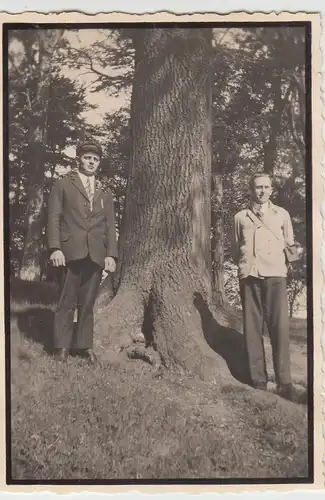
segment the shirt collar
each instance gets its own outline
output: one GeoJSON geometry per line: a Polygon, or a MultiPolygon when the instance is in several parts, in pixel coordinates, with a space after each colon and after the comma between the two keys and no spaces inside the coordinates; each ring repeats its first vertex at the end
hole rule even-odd
{"type": "Polygon", "coordinates": [[[95,177],[94,175],[90,176],[88,176],[79,171],[78,172],[79,176],[83,184],[85,185],[89,177],[92,187],[94,187],[95,183],[95,177]]]}
{"type": "Polygon", "coordinates": [[[258,215],[267,213],[270,207],[269,202],[264,204],[260,204],[253,201],[251,203],[251,207],[250,207],[253,212],[254,213],[258,215]]]}
{"type": "Polygon", "coordinates": [[[266,213],[270,210],[271,210],[275,213],[277,212],[276,207],[271,201],[270,199],[264,208],[261,210],[261,205],[257,203],[252,201],[250,205],[250,209],[256,214],[266,213]]]}

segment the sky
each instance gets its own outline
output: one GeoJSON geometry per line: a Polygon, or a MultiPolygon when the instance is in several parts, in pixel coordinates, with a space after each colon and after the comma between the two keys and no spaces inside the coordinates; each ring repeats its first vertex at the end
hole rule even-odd
{"type": "MultiPolygon", "coordinates": [[[[109,95],[103,91],[99,91],[95,93],[90,92],[91,86],[87,90],[87,99],[92,104],[94,104],[99,107],[95,110],[86,111],[84,115],[89,123],[94,125],[100,123],[104,114],[108,112],[113,112],[117,110],[122,106],[126,104],[128,97],[123,91],[117,97],[109,95]]],[[[76,31],[67,31],[65,35],[66,37],[73,47],[80,49],[88,46],[98,40],[103,40],[104,36],[102,30],[85,29],[76,31]]],[[[76,80],[83,85],[90,85],[93,80],[94,82],[94,76],[89,73],[85,74],[85,70],[81,69],[72,69],[65,67],[62,68],[62,73],[72,79],[76,80]]],[[[114,71],[108,65],[103,71],[109,75],[113,75],[114,71]]]]}

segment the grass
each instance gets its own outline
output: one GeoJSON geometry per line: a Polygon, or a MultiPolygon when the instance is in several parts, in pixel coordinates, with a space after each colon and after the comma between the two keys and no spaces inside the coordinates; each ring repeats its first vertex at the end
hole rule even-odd
{"type": "MultiPolygon", "coordinates": [[[[215,384],[206,384],[196,379],[171,373],[161,379],[155,376],[148,365],[140,361],[130,361],[117,364],[103,364],[92,369],[82,360],[70,359],[66,365],[57,363],[44,350],[42,344],[27,338],[21,333],[16,321],[12,320],[11,331],[11,358],[12,368],[11,387],[12,409],[12,478],[28,480],[90,479],[95,480],[123,479],[220,478],[283,478],[304,477],[308,476],[307,451],[307,409],[305,405],[287,401],[270,392],[255,391],[237,381],[229,374],[229,384],[221,386],[216,379],[215,384]]],[[[299,330],[299,339],[292,342],[292,370],[297,393],[302,393],[306,384],[306,324],[301,320],[295,323],[295,331],[299,330]]],[[[267,342],[266,349],[270,374],[272,379],[270,346],[267,342]]]]}

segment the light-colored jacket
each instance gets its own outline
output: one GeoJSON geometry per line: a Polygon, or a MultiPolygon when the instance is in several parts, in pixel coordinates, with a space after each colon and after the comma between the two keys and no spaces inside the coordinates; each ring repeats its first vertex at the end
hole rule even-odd
{"type": "Polygon", "coordinates": [[[294,244],[294,238],[291,220],[289,213],[284,209],[269,202],[269,208],[263,219],[263,223],[258,218],[250,209],[244,209],[236,214],[234,220],[234,258],[238,266],[239,279],[247,278],[250,274],[255,275],[257,270],[259,276],[264,277],[285,277],[287,274],[287,269],[284,251],[285,246],[289,246],[294,244]]]}

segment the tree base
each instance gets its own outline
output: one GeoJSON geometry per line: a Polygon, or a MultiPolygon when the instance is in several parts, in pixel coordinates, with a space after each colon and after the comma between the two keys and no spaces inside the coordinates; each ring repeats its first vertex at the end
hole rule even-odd
{"type": "Polygon", "coordinates": [[[229,371],[227,363],[214,347],[214,337],[218,337],[218,331],[224,331],[228,326],[226,312],[216,309],[217,314],[213,315],[198,285],[199,281],[195,281],[195,288],[192,281],[187,277],[182,280],[170,279],[165,272],[155,277],[150,293],[145,295],[138,290],[121,288],[115,298],[106,306],[97,311],[96,328],[97,333],[95,338],[101,351],[103,359],[120,361],[130,359],[139,359],[151,365],[154,371],[161,368],[195,376],[221,384],[223,379],[229,381],[229,371]]]}

